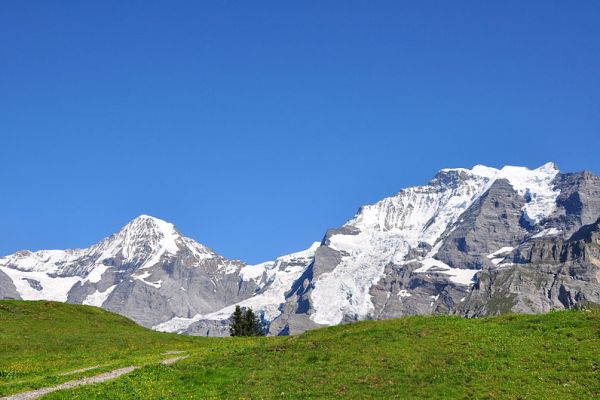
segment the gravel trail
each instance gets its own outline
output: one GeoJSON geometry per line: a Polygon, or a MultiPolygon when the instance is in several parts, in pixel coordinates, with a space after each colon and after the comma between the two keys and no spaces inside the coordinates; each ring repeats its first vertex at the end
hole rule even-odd
{"type": "Polygon", "coordinates": [[[168,365],[172,364],[180,360],[182,360],[187,358],[190,356],[178,356],[180,357],[175,357],[167,359],[161,361],[161,364],[168,365]]]}
{"type": "Polygon", "coordinates": [[[0,400],[27,400],[36,399],[44,395],[60,390],[72,388],[79,386],[102,382],[119,377],[140,368],[139,366],[129,366],[95,376],[67,382],[61,384],[53,387],[43,388],[27,392],[12,395],[0,398],[0,400]]]}
{"type": "Polygon", "coordinates": [[[86,367],[88,368],[83,368],[67,372],[58,374],[58,376],[64,376],[73,375],[79,373],[84,372],[95,369],[100,368],[100,365],[95,365],[97,366],[86,367]]]}
{"type": "MultiPolygon", "coordinates": [[[[52,387],[43,388],[16,394],[0,398],[0,400],[29,400],[36,399],[47,394],[57,391],[95,383],[98,383],[117,378],[123,375],[131,372],[141,367],[139,366],[129,366],[94,376],[66,382],[52,387]]],[[[190,356],[184,356],[172,357],[159,362],[164,365],[169,365],[189,357],[190,356]]],[[[99,367],[100,366],[95,366],[72,371],[67,373],[59,374],[59,376],[63,376],[91,370],[99,367]]],[[[175,351],[163,353],[164,354],[178,354],[184,352],[175,351]]]]}

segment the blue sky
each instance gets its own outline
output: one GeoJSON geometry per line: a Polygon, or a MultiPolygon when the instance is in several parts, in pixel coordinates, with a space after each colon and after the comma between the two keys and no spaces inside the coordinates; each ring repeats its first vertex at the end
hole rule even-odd
{"type": "Polygon", "coordinates": [[[341,225],[361,204],[372,203],[407,186],[425,183],[441,168],[479,164],[538,166],[552,159],[563,171],[600,170],[600,2],[594,1],[452,1],[306,1],[126,1],[79,2],[75,1],[0,2],[0,255],[24,249],[85,247],[112,233],[139,214],[150,214],[172,222],[184,233],[228,257],[256,262],[301,249],[321,238],[327,228],[341,225]]]}

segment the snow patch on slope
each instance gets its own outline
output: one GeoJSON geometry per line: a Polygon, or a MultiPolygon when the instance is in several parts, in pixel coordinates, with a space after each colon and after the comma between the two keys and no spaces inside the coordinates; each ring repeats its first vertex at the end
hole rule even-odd
{"type": "Polygon", "coordinates": [[[253,280],[257,283],[266,275],[268,271],[272,271],[276,263],[272,261],[269,261],[254,265],[247,265],[242,268],[239,273],[240,277],[243,281],[248,281],[253,280]]]}
{"type": "Polygon", "coordinates": [[[441,261],[432,258],[421,260],[422,266],[414,271],[416,273],[434,272],[449,275],[452,282],[463,285],[470,285],[473,283],[473,279],[478,270],[469,269],[453,268],[441,261]]]}
{"type": "Polygon", "coordinates": [[[503,247],[488,255],[487,258],[492,259],[496,257],[510,252],[514,250],[514,247],[503,247]]]}
{"type": "Polygon", "coordinates": [[[552,183],[559,171],[553,163],[548,163],[534,170],[530,170],[523,167],[514,167],[508,166],[503,168],[495,179],[507,179],[516,191],[528,201],[523,210],[525,218],[533,225],[548,217],[556,208],[556,200],[561,191],[553,190],[552,183]]]}
{"type": "Polygon", "coordinates": [[[155,282],[148,281],[145,279],[152,275],[151,271],[146,270],[141,273],[142,274],[136,275],[132,275],[133,278],[142,282],[157,289],[161,287],[163,282],[162,280],[159,280],[155,282]]]}
{"type": "Polygon", "coordinates": [[[541,231],[536,234],[535,234],[530,238],[539,238],[549,236],[554,236],[560,234],[562,231],[556,228],[549,228],[541,231]]]}
{"type": "Polygon", "coordinates": [[[107,300],[108,296],[113,292],[117,285],[114,285],[101,292],[97,290],[93,293],[87,296],[81,304],[94,306],[101,307],[103,303],[107,300]]]}
{"type": "Polygon", "coordinates": [[[495,265],[499,264],[503,261],[505,257],[504,255],[514,250],[514,247],[503,247],[498,250],[488,255],[487,254],[487,258],[495,265]]]}
{"type": "Polygon", "coordinates": [[[92,283],[96,283],[100,282],[102,276],[110,267],[111,266],[103,265],[96,265],[91,271],[88,275],[87,274],[86,280],[92,283]]]}
{"type": "Polygon", "coordinates": [[[44,272],[38,271],[21,271],[16,269],[0,266],[0,270],[10,277],[17,291],[23,300],[46,300],[59,301],[63,302],[67,301],[68,293],[75,284],[81,281],[81,277],[70,277],[50,276],[44,272]],[[33,286],[30,282],[34,282],[33,286]]]}

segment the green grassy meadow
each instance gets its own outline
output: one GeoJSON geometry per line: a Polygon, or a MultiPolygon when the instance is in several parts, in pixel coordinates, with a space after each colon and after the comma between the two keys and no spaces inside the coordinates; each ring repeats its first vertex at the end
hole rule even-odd
{"type": "Polygon", "coordinates": [[[204,338],[154,332],[140,327],[123,317],[92,307],[49,302],[30,302],[6,300],[0,302],[0,396],[51,385],[129,365],[141,365],[145,367],[112,381],[50,394],[43,399],[307,399],[313,398],[484,399],[591,399],[600,397],[600,311],[567,311],[538,315],[513,315],[476,319],[444,316],[412,317],[383,321],[368,321],[316,330],[292,337],[226,338],[204,338]],[[161,353],[179,350],[191,356],[172,365],[162,365],[157,362],[167,357],[161,353]],[[102,368],[67,376],[58,374],[96,365],[102,368]]]}

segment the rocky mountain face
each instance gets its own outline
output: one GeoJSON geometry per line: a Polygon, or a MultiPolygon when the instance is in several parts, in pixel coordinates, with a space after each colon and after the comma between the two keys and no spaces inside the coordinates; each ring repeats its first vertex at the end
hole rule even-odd
{"type": "Polygon", "coordinates": [[[141,324],[159,330],[199,335],[228,335],[228,318],[236,305],[248,306],[258,311],[272,335],[293,334],[317,327],[365,319],[383,319],[409,315],[443,313],[470,317],[510,312],[536,313],[600,302],[600,178],[589,172],[562,174],[551,162],[535,170],[519,167],[491,168],[482,166],[441,170],[427,185],[405,189],[372,205],[363,206],[343,227],[330,230],[308,249],[256,265],[226,259],[204,246],[180,234],[171,224],[149,216],[139,216],[115,234],[86,249],[58,251],[18,252],[0,259],[0,298],[47,299],[100,306],[127,316],[141,324]]]}

